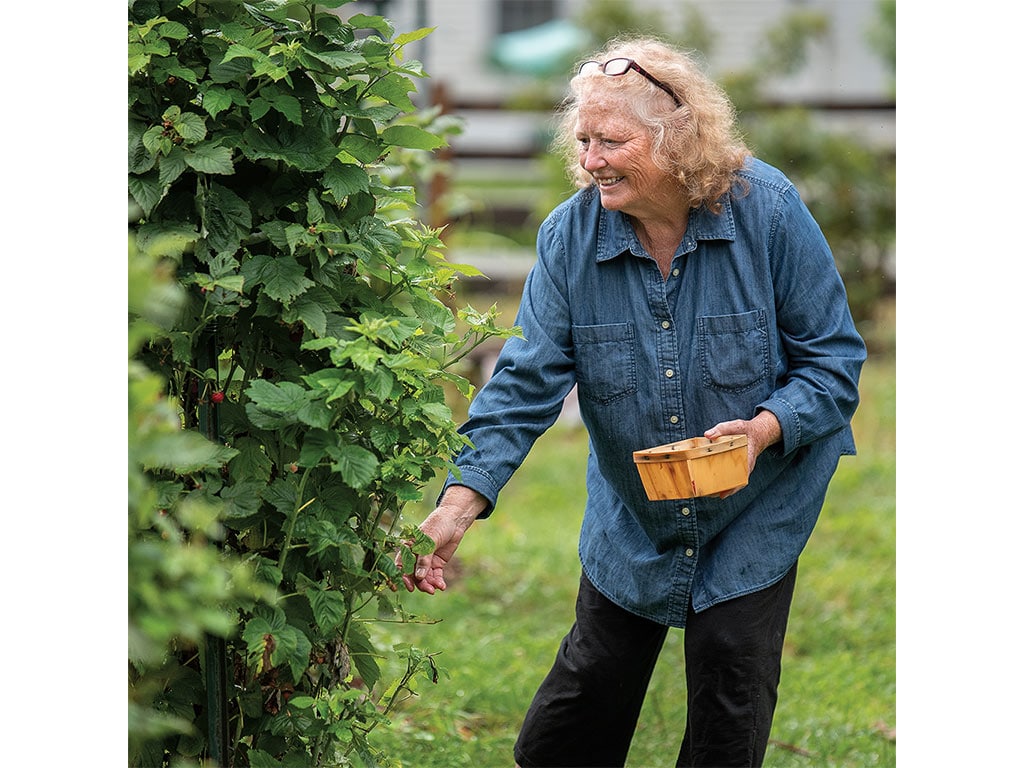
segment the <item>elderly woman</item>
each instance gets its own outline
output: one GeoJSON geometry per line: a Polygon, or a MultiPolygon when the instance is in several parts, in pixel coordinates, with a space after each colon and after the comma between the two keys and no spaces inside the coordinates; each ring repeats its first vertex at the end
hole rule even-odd
{"type": "Polygon", "coordinates": [[[562,114],[561,140],[580,190],[551,213],[538,230],[537,262],[526,280],[517,321],[525,337],[506,342],[492,377],[472,402],[463,430],[473,444],[459,455],[436,508],[420,526],[437,544],[434,553],[418,559],[405,587],[430,593],[445,588],[444,569],[471,523],[492,514],[500,491],[540,435],[557,419],[563,399],[575,384],[590,441],[586,504],[579,545],[582,570],[575,619],[528,711],[514,751],[519,766],[623,766],[649,681],[669,627],[684,628],[687,711],[677,766],[753,766],[763,762],[777,696],[782,648],[800,554],[812,531],[840,456],[855,453],[850,422],[859,400],[858,378],[865,356],[829,246],[793,185],[780,171],[754,158],[738,135],[730,102],[685,53],[652,39],[614,41],[579,67],[562,114]],[[739,434],[747,436],[749,481],[741,490],[681,501],[649,501],[631,456],[633,451],[701,435],[710,439],[739,434]]]}

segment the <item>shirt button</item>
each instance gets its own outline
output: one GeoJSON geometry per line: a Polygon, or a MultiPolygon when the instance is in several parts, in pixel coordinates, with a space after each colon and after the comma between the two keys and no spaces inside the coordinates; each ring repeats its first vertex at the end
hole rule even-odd
{"type": "Polygon", "coordinates": [[[662,328],[666,329],[670,328],[671,324],[668,320],[663,320],[661,324],[662,328]]]}
{"type": "Polygon", "coordinates": [[[674,376],[674,371],[671,369],[667,369],[665,372],[666,377],[670,378],[674,376]]]}
{"type": "Polygon", "coordinates": [[[691,511],[689,507],[683,507],[681,511],[682,515],[686,516],[690,516],[691,511]]]}
{"type": "Polygon", "coordinates": [[[672,276],[677,277],[679,274],[679,270],[678,268],[674,268],[672,271],[672,276]]]}
{"type": "Polygon", "coordinates": [[[685,552],[686,556],[691,557],[694,555],[694,550],[691,548],[687,548],[685,552]]]}
{"type": "Polygon", "coordinates": [[[670,423],[675,424],[679,422],[679,417],[675,415],[674,415],[670,417],[670,423]]]}

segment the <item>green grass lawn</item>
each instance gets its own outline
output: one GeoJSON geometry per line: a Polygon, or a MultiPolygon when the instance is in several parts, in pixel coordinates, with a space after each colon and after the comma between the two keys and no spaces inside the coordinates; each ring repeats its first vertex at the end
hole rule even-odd
{"type": "MultiPolygon", "coordinates": [[[[406,610],[437,623],[386,625],[395,642],[409,642],[436,656],[444,671],[438,683],[418,682],[418,694],[395,711],[392,727],[374,734],[376,743],[406,768],[511,767],[511,752],[521,719],[571,621],[579,571],[577,540],[584,500],[585,434],[582,429],[558,425],[543,436],[503,493],[493,518],[475,524],[463,542],[448,591],[431,597],[418,593],[405,597],[406,610]]],[[[890,358],[869,359],[862,376],[862,405],[853,422],[860,454],[842,459],[818,525],[802,557],[785,650],[780,697],[766,760],[768,766],[895,766],[895,362],[890,358]]],[[[631,768],[672,766],[686,715],[681,631],[670,632],[653,678],[627,765],[631,768]]]]}

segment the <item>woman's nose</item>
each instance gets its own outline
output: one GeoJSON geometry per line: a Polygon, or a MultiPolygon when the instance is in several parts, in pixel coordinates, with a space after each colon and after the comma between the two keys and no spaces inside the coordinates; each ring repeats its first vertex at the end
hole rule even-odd
{"type": "Polygon", "coordinates": [[[581,167],[590,172],[599,168],[605,164],[602,154],[592,143],[587,149],[581,150],[580,157],[580,161],[581,167]]]}

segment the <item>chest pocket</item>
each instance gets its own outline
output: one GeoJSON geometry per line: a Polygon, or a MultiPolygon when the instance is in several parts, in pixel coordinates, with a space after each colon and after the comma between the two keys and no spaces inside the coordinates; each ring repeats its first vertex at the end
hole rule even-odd
{"type": "Polygon", "coordinates": [[[733,392],[744,392],[756,386],[769,376],[769,346],[765,311],[760,309],[739,314],[699,317],[697,321],[702,380],[705,387],[733,392]]]}
{"type": "Polygon", "coordinates": [[[577,381],[580,395],[601,404],[606,404],[637,392],[636,340],[633,325],[629,323],[586,326],[574,325],[572,329],[576,358],[577,381]]]}

